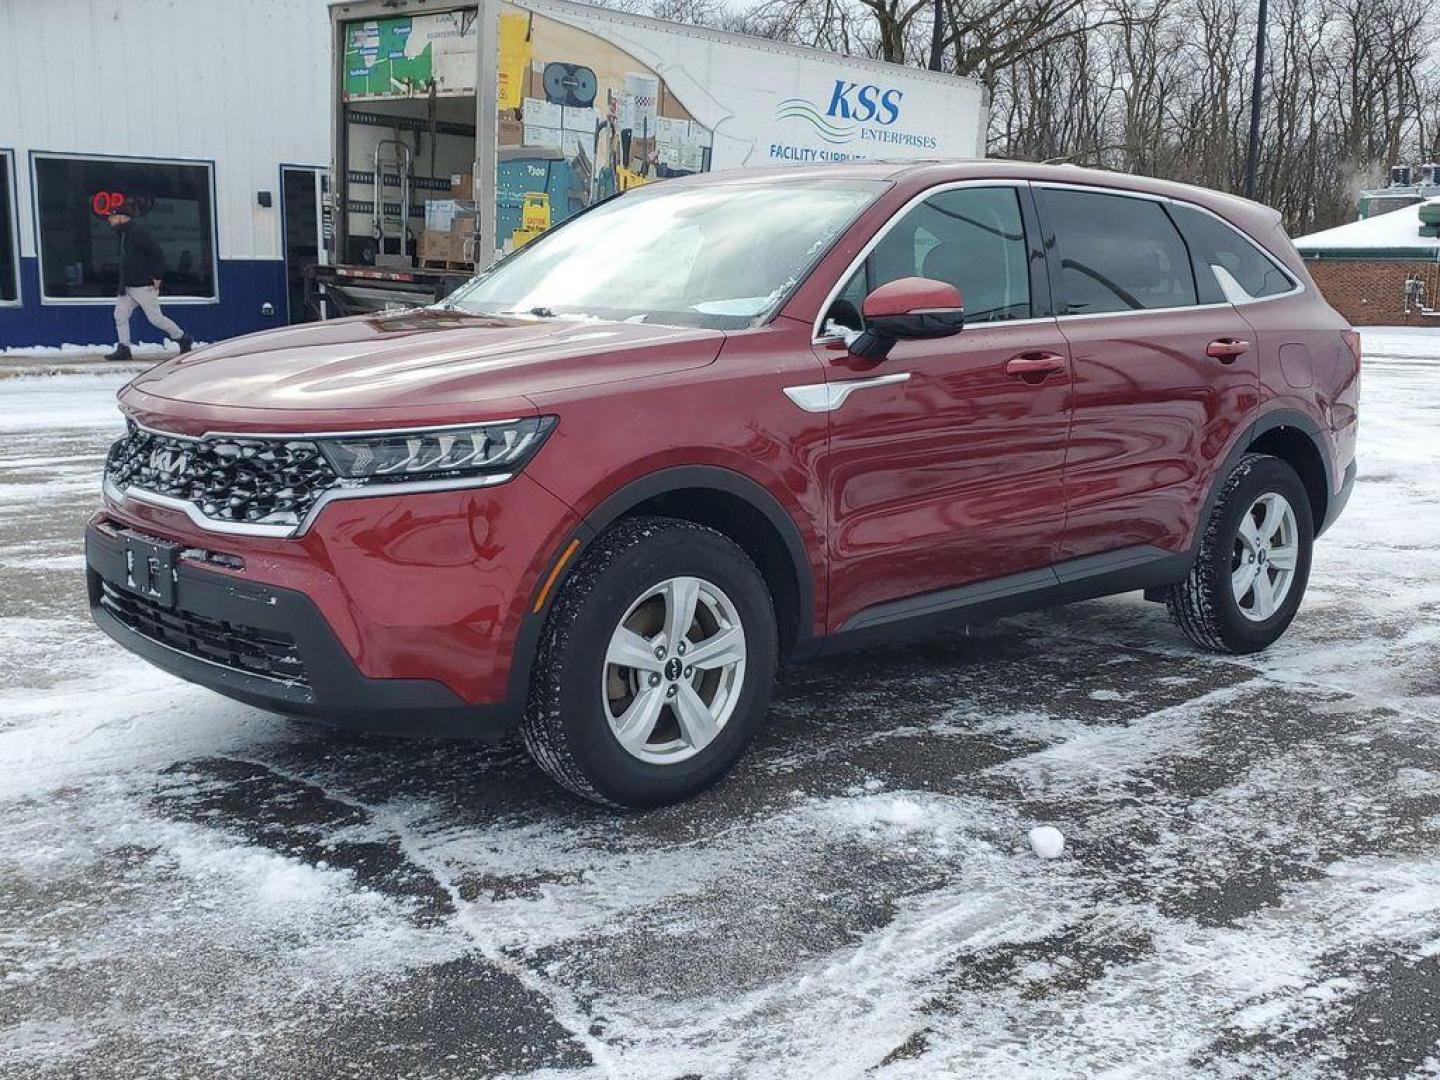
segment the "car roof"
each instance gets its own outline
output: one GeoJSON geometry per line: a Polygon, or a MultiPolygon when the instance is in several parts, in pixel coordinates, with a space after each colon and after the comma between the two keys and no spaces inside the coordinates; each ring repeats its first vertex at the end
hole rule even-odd
{"type": "Polygon", "coordinates": [[[909,199],[936,185],[973,180],[1015,180],[1042,183],[1057,183],[1182,200],[1205,208],[1241,230],[1297,274],[1304,274],[1303,262],[1285,235],[1280,214],[1270,207],[1242,197],[1182,183],[1114,171],[1063,164],[1055,165],[989,158],[973,159],[845,162],[770,166],[696,174],[671,180],[666,183],[717,185],[768,182],[818,183],[839,180],[866,180],[890,184],[898,198],[909,199]]]}
{"type": "Polygon", "coordinates": [[[948,182],[988,179],[1014,179],[1116,189],[1189,201],[1211,208],[1227,217],[1278,219],[1278,213],[1263,205],[1240,197],[1178,182],[1101,169],[1086,168],[1065,164],[1042,164],[1002,159],[971,159],[844,162],[771,166],[699,174],[683,178],[685,183],[712,184],[740,184],[768,180],[811,182],[830,180],[870,180],[900,183],[917,189],[948,182]]]}

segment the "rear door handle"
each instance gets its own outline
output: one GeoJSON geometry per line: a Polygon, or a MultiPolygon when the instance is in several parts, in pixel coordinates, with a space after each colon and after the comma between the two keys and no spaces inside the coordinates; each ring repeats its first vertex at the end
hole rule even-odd
{"type": "Polygon", "coordinates": [[[1251,345],[1248,341],[1237,339],[1226,338],[1212,341],[1206,346],[1206,355],[1212,358],[1218,359],[1223,363],[1232,363],[1235,359],[1248,351],[1251,345]]]}
{"type": "Polygon", "coordinates": [[[1006,374],[1019,378],[1030,384],[1039,384],[1049,375],[1060,373],[1066,370],[1066,358],[1059,354],[1042,351],[1023,353],[1011,358],[1005,365],[1006,374]]]}

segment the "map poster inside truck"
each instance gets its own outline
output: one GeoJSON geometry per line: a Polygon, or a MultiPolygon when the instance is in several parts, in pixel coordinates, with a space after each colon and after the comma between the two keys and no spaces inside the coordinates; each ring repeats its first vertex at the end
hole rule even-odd
{"type": "Polygon", "coordinates": [[[440,93],[473,95],[476,82],[476,9],[471,9],[413,17],[405,16],[348,23],[344,31],[343,90],[346,100],[380,99],[429,93],[433,85],[440,93]]]}
{"type": "Polygon", "coordinates": [[[982,156],[986,105],[982,87],[972,80],[651,19],[561,0],[486,0],[478,6],[439,12],[403,1],[387,4],[348,3],[331,8],[336,20],[341,118],[337,161],[346,163],[338,184],[346,209],[338,261],[391,265],[485,265],[602,197],[643,184],[710,170],[834,161],[982,156]]]}

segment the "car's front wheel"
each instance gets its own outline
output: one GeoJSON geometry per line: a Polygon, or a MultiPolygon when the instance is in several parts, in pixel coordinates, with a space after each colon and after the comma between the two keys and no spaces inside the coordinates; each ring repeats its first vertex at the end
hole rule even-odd
{"type": "Polygon", "coordinates": [[[1226,479],[1203,532],[1196,560],[1186,580],[1170,589],[1166,598],[1169,613],[1191,641],[1208,650],[1241,654],[1262,650],[1279,638],[1296,615],[1308,580],[1313,540],[1313,518],[1306,490],[1292,467],[1271,455],[1247,454],[1226,479]]]}
{"type": "Polygon", "coordinates": [[[686,520],[644,517],[623,520],[594,540],[564,585],[546,621],[521,734],[533,758],[555,780],[578,795],[604,804],[641,808],[687,799],[722,777],[740,757],[767,708],[776,665],[777,633],[771,599],[762,576],[742,549],[720,533],[686,520]]]}

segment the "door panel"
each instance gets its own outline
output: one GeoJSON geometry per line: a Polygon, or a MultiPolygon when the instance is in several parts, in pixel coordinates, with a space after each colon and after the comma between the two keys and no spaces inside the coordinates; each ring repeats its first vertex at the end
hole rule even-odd
{"type": "Polygon", "coordinates": [[[1057,288],[1056,303],[1060,329],[1069,345],[1074,382],[1074,407],[1066,468],[1067,513],[1061,557],[1075,558],[1137,545],[1152,545],[1176,552],[1186,548],[1216,469],[1236,431],[1252,413],[1258,398],[1257,355],[1260,343],[1233,305],[1200,293],[1193,256],[1165,199],[1057,185],[1036,185],[1035,192],[1057,288]]]}
{"type": "Polygon", "coordinates": [[[1251,417],[1258,400],[1257,343],[1252,329],[1231,305],[1219,305],[1114,318],[1060,319],[1060,328],[1069,344],[1074,381],[1074,409],[1066,467],[1067,513],[1062,557],[1069,558],[1147,543],[1177,552],[1187,547],[1211,482],[1233,436],[1251,417]],[[1248,341],[1249,349],[1229,360],[1207,356],[1207,345],[1218,340],[1248,341]]]}
{"type": "Polygon", "coordinates": [[[1049,312],[1049,293],[1039,229],[1026,185],[979,183],[940,188],[898,215],[867,247],[865,257],[833,301],[826,319],[859,330],[864,297],[879,286],[900,277],[921,276],[953,284],[961,293],[968,325],[959,335],[935,340],[898,342],[881,364],[858,360],[840,342],[816,347],[833,394],[837,383],[890,377],[885,384],[861,385],[832,410],[826,481],[830,510],[831,626],[837,628],[866,607],[1047,566],[1053,561],[1063,529],[1063,465],[1071,402],[1067,346],[1049,312]]]}
{"type": "Polygon", "coordinates": [[[832,381],[907,373],[907,381],[856,390],[832,414],[826,485],[831,511],[831,624],[836,627],[870,605],[1045,566],[1054,561],[1063,523],[1062,473],[1069,417],[1070,377],[1067,369],[1034,382],[1006,372],[1006,364],[1016,355],[1046,352],[1065,355],[1065,344],[1052,319],[1013,325],[978,326],[940,341],[899,342],[881,365],[858,362],[840,347],[816,349],[832,381]]]}

